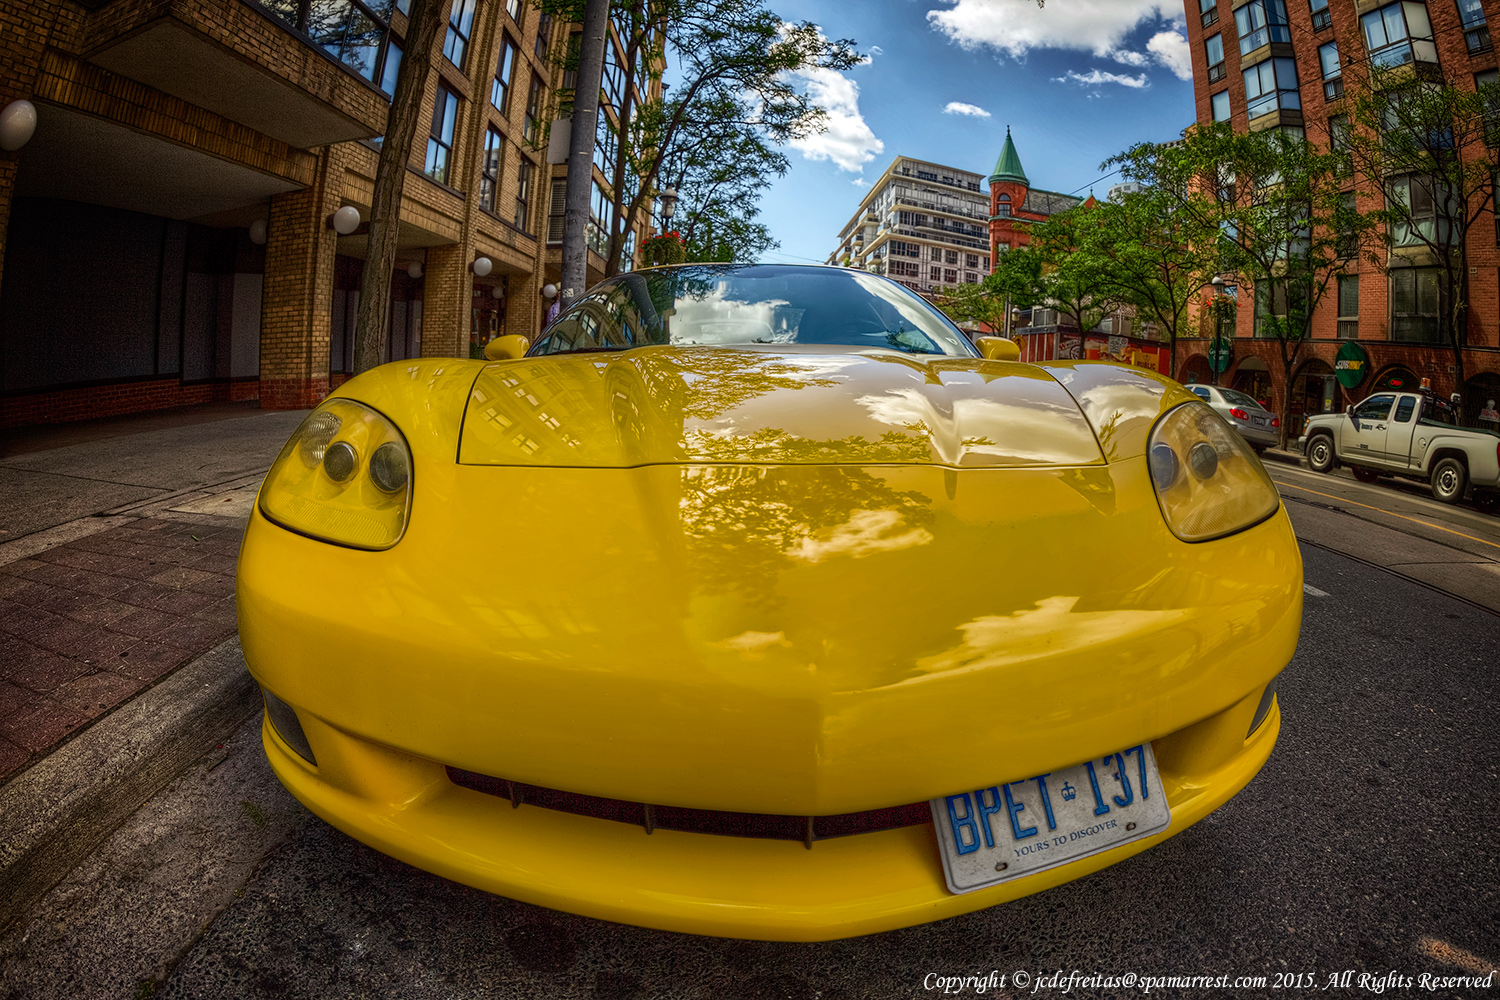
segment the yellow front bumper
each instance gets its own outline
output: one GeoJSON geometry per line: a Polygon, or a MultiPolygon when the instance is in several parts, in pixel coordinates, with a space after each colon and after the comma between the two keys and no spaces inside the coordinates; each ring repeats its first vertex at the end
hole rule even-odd
{"type": "Polygon", "coordinates": [[[1167,832],[989,889],[954,896],[946,888],[935,832],[930,824],[818,841],[810,851],[798,842],[659,831],[647,835],[642,827],[521,805],[451,784],[441,766],[347,735],[305,714],[301,718],[320,765],[313,768],[287,747],[267,720],[262,729],[269,760],[282,783],[310,810],[339,829],[384,853],[444,877],[510,898],[596,918],[687,933],[766,940],[819,941],[868,934],[960,915],[1051,888],[1126,859],[1182,831],[1227,801],[1255,776],[1274,747],[1281,721],[1277,704],[1249,739],[1241,739],[1258,702],[1258,694],[1205,721],[1153,744],[1173,816],[1167,832]]]}

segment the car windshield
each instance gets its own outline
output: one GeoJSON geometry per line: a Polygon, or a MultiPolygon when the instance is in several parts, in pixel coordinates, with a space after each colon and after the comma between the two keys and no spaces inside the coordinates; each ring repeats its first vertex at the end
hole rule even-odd
{"type": "Polygon", "coordinates": [[[1220,389],[1226,402],[1233,406],[1250,407],[1261,409],[1261,404],[1251,396],[1233,389],[1220,389]]]}
{"type": "Polygon", "coordinates": [[[961,331],[926,301],[890,279],[843,268],[784,265],[687,265],[628,273],[599,284],[556,320],[528,356],[595,350],[620,350],[649,345],[715,346],[742,345],[817,344],[890,349],[906,353],[972,357],[977,354],[961,331]]]}

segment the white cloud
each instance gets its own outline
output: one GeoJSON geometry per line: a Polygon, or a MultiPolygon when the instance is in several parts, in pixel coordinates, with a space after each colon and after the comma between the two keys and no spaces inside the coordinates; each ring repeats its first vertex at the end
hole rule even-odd
{"type": "Polygon", "coordinates": [[[811,160],[830,160],[845,171],[857,172],[884,150],[884,143],[877,138],[862,117],[858,105],[859,88],[855,82],[833,70],[820,68],[802,70],[796,74],[801,80],[811,101],[826,111],[822,131],[793,141],[789,144],[811,160]]]}
{"type": "Polygon", "coordinates": [[[1152,37],[1146,46],[1161,63],[1171,70],[1180,80],[1192,80],[1191,54],[1187,38],[1176,31],[1163,31],[1152,37]]]}
{"type": "Polygon", "coordinates": [[[872,57],[882,55],[884,54],[884,50],[878,45],[872,45],[868,50],[868,55],[872,57]]]}
{"type": "Polygon", "coordinates": [[[972,49],[989,47],[1018,60],[1035,47],[1091,52],[1098,57],[1113,57],[1130,66],[1144,65],[1145,56],[1119,49],[1126,37],[1144,22],[1157,21],[1180,22],[1184,15],[1181,0],[1059,0],[1040,8],[1034,0],[939,0],[950,8],[928,11],[928,23],[962,47],[972,49]]]}
{"type": "Polygon", "coordinates": [[[1127,50],[1118,50],[1110,53],[1111,58],[1120,63],[1134,67],[1144,67],[1150,63],[1150,57],[1143,53],[1127,50]]]}
{"type": "Polygon", "coordinates": [[[991,118],[990,112],[976,105],[956,101],[948,103],[944,109],[944,114],[961,115],[984,118],[991,118]]]}
{"type": "Polygon", "coordinates": [[[1081,74],[1075,71],[1070,71],[1063,77],[1054,78],[1058,82],[1075,82],[1084,86],[1096,86],[1108,83],[1116,84],[1131,88],[1139,89],[1147,86],[1147,78],[1144,73],[1134,77],[1095,69],[1087,74],[1081,74]]]}
{"type": "Polygon", "coordinates": [[[869,186],[869,182],[862,177],[856,177],[851,183],[857,187],[864,188],[869,186]]]}

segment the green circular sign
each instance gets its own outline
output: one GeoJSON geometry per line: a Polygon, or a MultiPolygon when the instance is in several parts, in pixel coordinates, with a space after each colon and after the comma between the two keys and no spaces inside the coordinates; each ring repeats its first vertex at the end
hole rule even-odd
{"type": "Polygon", "coordinates": [[[1350,341],[1342,344],[1337,352],[1334,367],[1337,381],[1345,388],[1351,389],[1361,384],[1367,376],[1369,365],[1368,353],[1356,342],[1350,341]]]}
{"type": "Polygon", "coordinates": [[[1208,353],[1211,369],[1217,373],[1222,373],[1227,370],[1232,359],[1232,343],[1228,338],[1216,337],[1210,343],[1208,353]]]}

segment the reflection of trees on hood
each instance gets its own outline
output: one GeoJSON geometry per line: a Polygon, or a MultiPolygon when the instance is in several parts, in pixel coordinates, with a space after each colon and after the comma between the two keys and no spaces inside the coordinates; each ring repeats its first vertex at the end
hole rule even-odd
{"type": "MultiPolygon", "coordinates": [[[[838,386],[838,380],[816,376],[819,369],[779,356],[714,348],[674,350],[669,358],[652,350],[626,355],[610,366],[610,378],[639,378],[648,398],[656,400],[660,410],[682,420],[711,421],[753,399],[774,391],[838,386]]],[[[630,392],[614,391],[615,425],[621,428],[630,426],[641,415],[635,411],[630,392]]]]}
{"type": "Polygon", "coordinates": [[[825,558],[856,558],[869,552],[902,548],[931,541],[932,501],[922,492],[896,490],[880,477],[857,467],[782,466],[778,467],[708,466],[683,468],[678,512],[684,538],[688,541],[688,561],[701,593],[716,595],[738,591],[745,602],[762,607],[777,606],[777,575],[797,564],[822,561],[825,555],[808,553],[835,549],[840,538],[858,538],[844,553],[825,558]]]}

